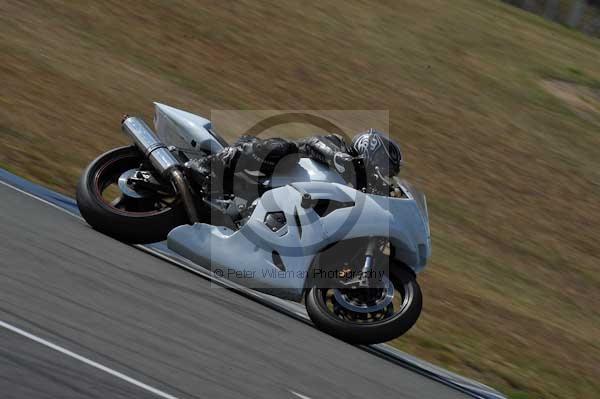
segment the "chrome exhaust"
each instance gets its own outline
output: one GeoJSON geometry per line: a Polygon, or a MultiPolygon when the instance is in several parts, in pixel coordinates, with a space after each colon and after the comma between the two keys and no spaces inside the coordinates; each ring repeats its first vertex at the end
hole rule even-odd
{"type": "Polygon", "coordinates": [[[122,129],[124,133],[130,137],[138,148],[143,152],[145,157],[149,159],[153,167],[164,177],[170,180],[181,197],[183,201],[189,219],[192,224],[199,221],[192,194],[180,169],[181,164],[171,153],[165,144],[160,141],[141,118],[125,116],[122,121],[122,129]]]}
{"type": "Polygon", "coordinates": [[[169,172],[180,165],[176,158],[171,154],[166,145],[159,141],[152,131],[142,119],[135,117],[126,117],[122,122],[122,129],[134,142],[137,147],[143,152],[145,157],[149,159],[155,169],[163,176],[169,177],[169,172]]]}

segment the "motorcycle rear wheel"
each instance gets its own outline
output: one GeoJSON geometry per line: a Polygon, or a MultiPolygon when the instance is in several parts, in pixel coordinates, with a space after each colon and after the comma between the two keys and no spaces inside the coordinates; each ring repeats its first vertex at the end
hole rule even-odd
{"type": "Polygon", "coordinates": [[[374,344],[389,341],[406,333],[416,322],[420,315],[422,307],[422,294],[413,272],[400,265],[390,263],[388,279],[393,285],[394,295],[401,295],[398,301],[390,303],[388,310],[390,316],[378,316],[368,313],[357,313],[347,309],[340,310],[336,309],[335,296],[331,294],[332,289],[314,286],[307,292],[305,304],[310,318],[319,329],[329,334],[352,344],[374,344]]]}
{"type": "Polygon", "coordinates": [[[150,193],[140,198],[125,195],[119,188],[118,181],[121,176],[128,171],[137,170],[144,160],[143,156],[135,146],[128,146],[114,149],[102,154],[91,163],[82,174],[77,189],[76,198],[82,217],[95,229],[122,242],[143,244],[161,241],[165,239],[170,230],[180,225],[187,223],[187,217],[181,200],[177,197],[156,193],[150,193]]]}

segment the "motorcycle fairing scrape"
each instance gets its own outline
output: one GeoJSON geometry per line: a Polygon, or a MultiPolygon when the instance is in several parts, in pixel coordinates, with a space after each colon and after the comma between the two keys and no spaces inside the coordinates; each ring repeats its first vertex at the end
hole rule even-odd
{"type": "Polygon", "coordinates": [[[342,184],[321,182],[300,182],[273,189],[263,194],[249,220],[241,229],[234,231],[228,228],[201,223],[176,227],[169,233],[167,243],[170,249],[204,267],[212,269],[217,274],[259,291],[275,294],[280,297],[297,301],[301,300],[308,276],[316,271],[311,270],[312,260],[321,250],[338,241],[354,238],[376,236],[389,238],[395,249],[394,256],[416,272],[424,268],[431,253],[427,211],[422,194],[409,186],[402,186],[408,198],[396,198],[367,194],[342,184]],[[305,209],[301,205],[302,193],[309,193],[313,199],[332,200],[350,205],[335,210],[321,217],[314,208],[305,209]],[[265,216],[271,212],[281,212],[285,214],[286,224],[277,231],[272,231],[265,223],[265,216]]]}

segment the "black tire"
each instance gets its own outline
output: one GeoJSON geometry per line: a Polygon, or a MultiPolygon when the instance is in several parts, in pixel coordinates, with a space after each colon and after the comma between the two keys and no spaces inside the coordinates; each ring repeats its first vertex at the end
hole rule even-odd
{"type": "Polygon", "coordinates": [[[327,308],[324,297],[325,289],[314,286],[306,292],[306,306],[308,314],[317,328],[333,336],[352,344],[374,344],[392,340],[406,333],[416,322],[420,315],[422,307],[422,293],[413,272],[401,266],[390,263],[390,279],[397,290],[397,285],[402,285],[404,294],[408,296],[404,303],[400,312],[389,319],[370,323],[357,323],[340,319],[327,308]]]}
{"type": "Polygon", "coordinates": [[[128,243],[148,243],[161,241],[165,239],[169,231],[177,226],[187,223],[187,216],[180,200],[174,201],[172,205],[164,209],[153,211],[136,212],[116,208],[104,199],[102,195],[103,190],[100,186],[103,179],[113,179],[129,169],[139,167],[143,160],[143,156],[135,146],[128,146],[114,149],[102,154],[89,165],[83,173],[78,184],[76,195],[77,203],[82,216],[94,229],[118,240],[128,243]]]}

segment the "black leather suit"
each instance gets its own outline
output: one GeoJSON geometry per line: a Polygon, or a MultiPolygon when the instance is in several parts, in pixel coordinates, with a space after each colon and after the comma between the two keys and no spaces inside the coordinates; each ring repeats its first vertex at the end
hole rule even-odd
{"type": "Polygon", "coordinates": [[[295,140],[288,140],[280,138],[259,139],[253,136],[242,136],[231,146],[225,148],[217,153],[202,158],[191,160],[185,164],[186,173],[201,189],[205,193],[212,193],[221,191],[231,192],[232,187],[227,185],[233,184],[233,176],[244,175],[248,178],[257,180],[270,175],[279,161],[286,156],[307,157],[327,165],[343,173],[352,168],[352,158],[355,154],[351,146],[347,145],[343,138],[336,134],[323,136],[317,136],[295,140]]]}

